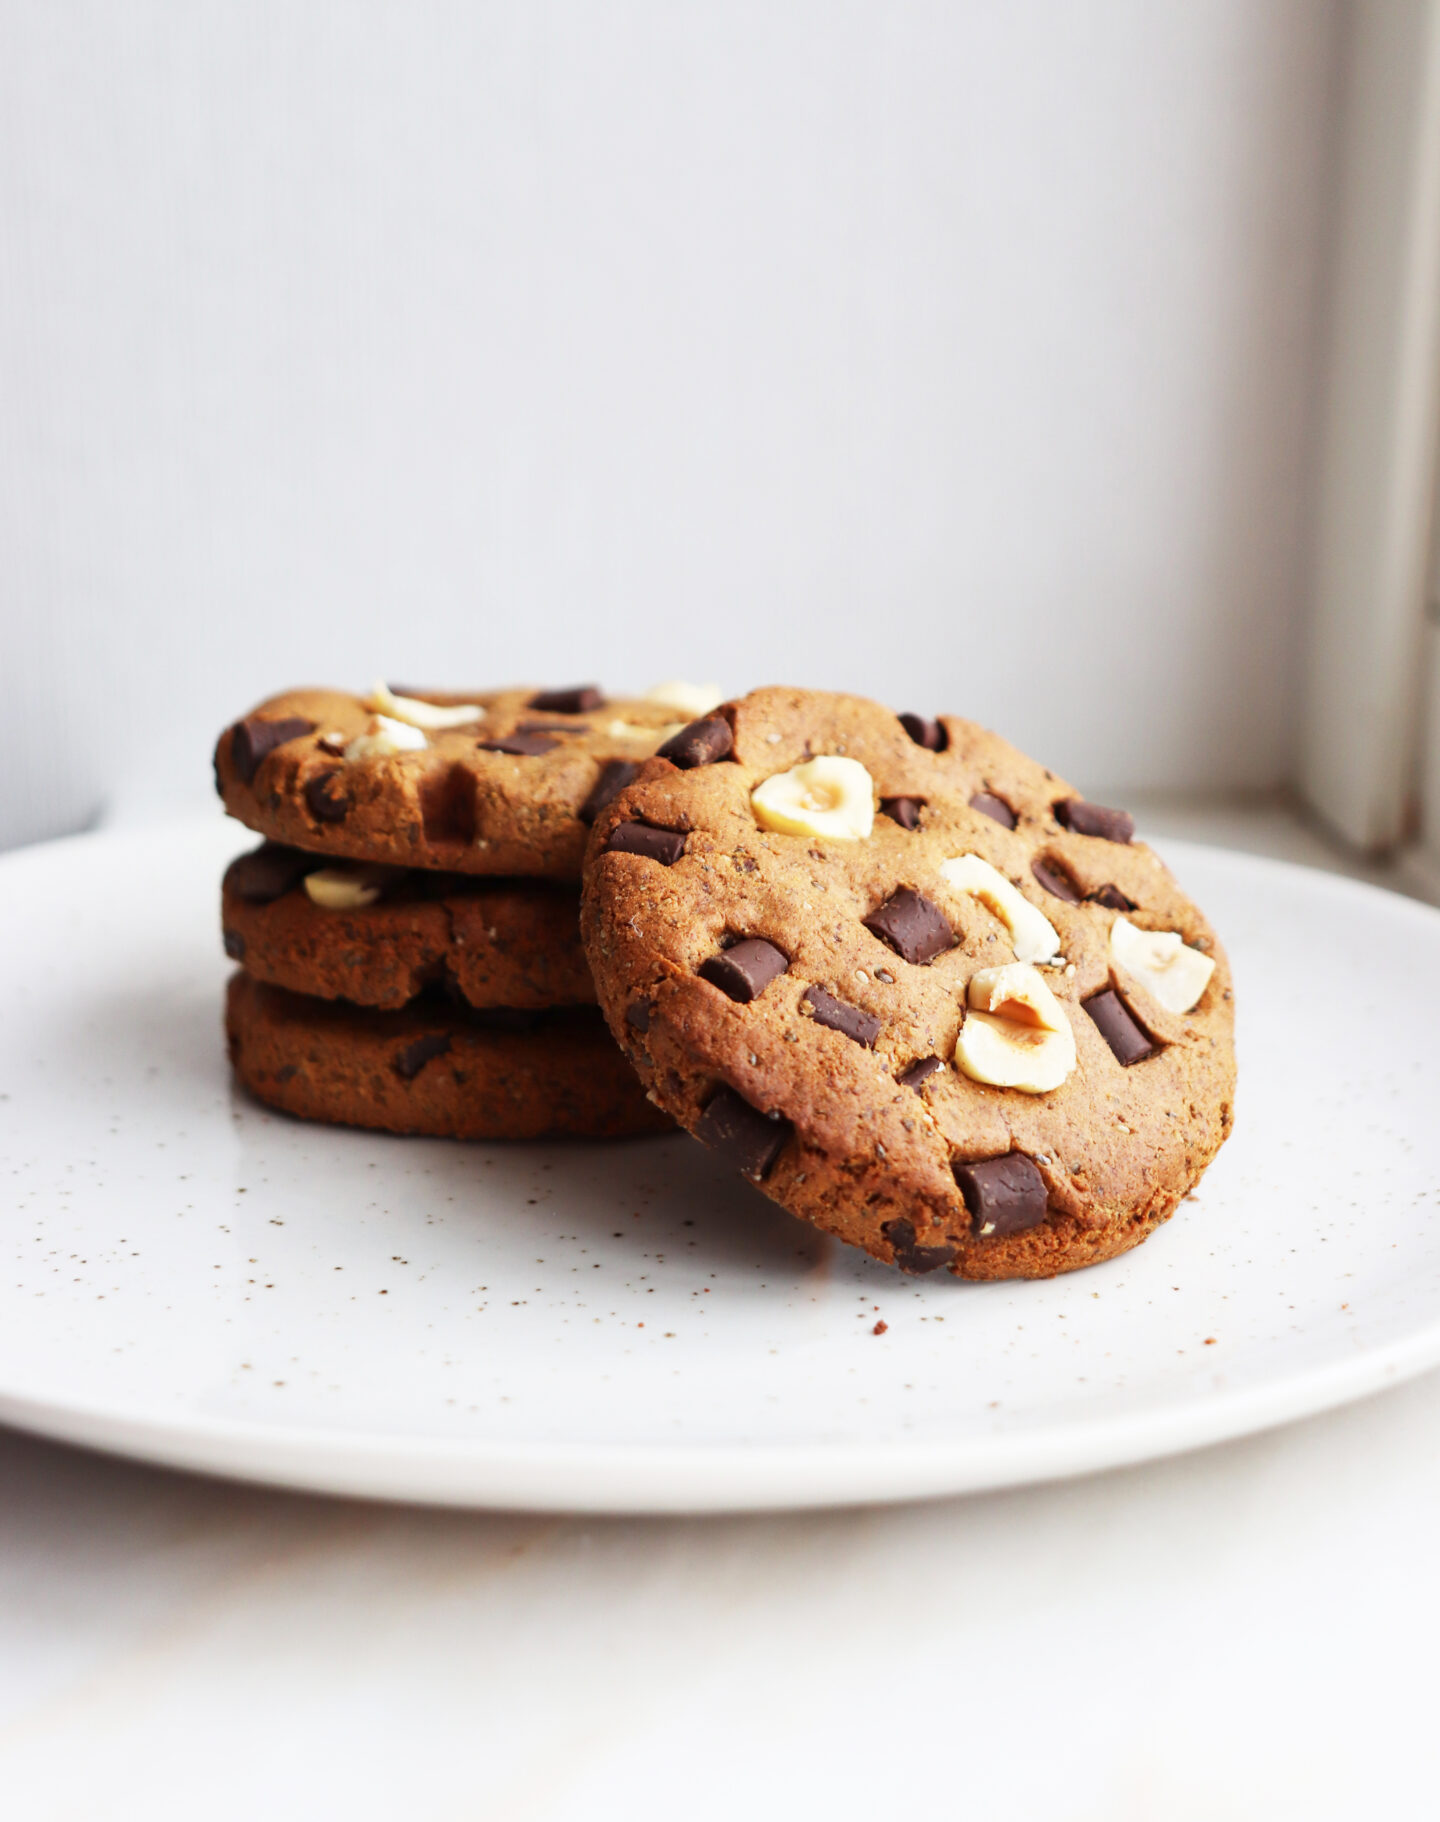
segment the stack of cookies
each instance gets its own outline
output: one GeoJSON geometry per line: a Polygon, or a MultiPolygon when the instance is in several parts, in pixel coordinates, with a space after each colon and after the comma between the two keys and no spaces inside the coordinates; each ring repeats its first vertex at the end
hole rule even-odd
{"type": "Polygon", "coordinates": [[[225,944],[242,969],[230,984],[229,1033],[237,1074],[264,1101],[303,1116],[460,1137],[619,1136],[678,1122],[796,1216],[906,1271],[985,1279],[1049,1276],[1114,1256],[1143,1240],[1188,1194],[1231,1129],[1235,1072],[1231,975],[1213,930],[1120,811],[1094,803],[996,736],[960,718],[901,714],[855,697],[772,687],[721,705],[680,685],[611,704],[591,689],[452,697],[379,688],[368,698],[305,690],[272,699],[221,736],[215,765],[226,808],[268,839],[225,876],[225,944]]]}
{"type": "Polygon", "coordinates": [[[607,701],[597,687],[445,695],[379,686],[367,697],[306,688],[272,698],[221,734],[215,756],[217,786],[228,811],[266,839],[230,865],[222,885],[225,951],[241,966],[228,986],[227,1029],[235,1072],[257,1098],[294,1115],[391,1131],[468,1139],[612,1138],[670,1129],[605,1029],[578,934],[579,884],[588,825],[642,763],[715,698],[676,683],[637,701],[607,701]]]}

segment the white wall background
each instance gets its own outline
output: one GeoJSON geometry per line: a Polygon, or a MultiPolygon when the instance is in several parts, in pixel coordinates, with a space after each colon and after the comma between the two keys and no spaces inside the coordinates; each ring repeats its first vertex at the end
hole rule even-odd
{"type": "Polygon", "coordinates": [[[199,795],[215,731],[259,696],[292,682],[602,680],[614,689],[674,674],[860,688],[902,705],[985,719],[1092,789],[1268,784],[1287,773],[1335,68],[1341,35],[1329,0],[851,0],[392,0],[2,1],[0,33],[0,841],[27,839],[88,816],[109,796],[199,795]]]}

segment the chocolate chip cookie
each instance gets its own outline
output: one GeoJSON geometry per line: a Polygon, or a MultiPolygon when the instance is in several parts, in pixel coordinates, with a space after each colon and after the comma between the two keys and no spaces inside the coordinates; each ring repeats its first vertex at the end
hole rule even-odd
{"type": "Polygon", "coordinates": [[[275,842],[338,857],[469,874],[537,876],[578,882],[588,826],[603,805],[688,719],[675,702],[693,695],[688,686],[663,686],[644,700],[608,701],[595,685],[553,690],[518,689],[464,694],[417,693],[379,685],[365,697],[324,689],[297,689],[271,698],[222,733],[214,755],[217,787],[229,814],[275,842]]]}
{"type": "Polygon", "coordinates": [[[578,893],[568,886],[537,881],[477,877],[344,861],[268,843],[231,863],[222,886],[222,925],[226,952],[256,978],[298,993],[395,1010],[431,987],[443,986],[459,999],[478,1008],[536,1009],[594,1003],[594,988],[579,939],[578,893]]]}
{"type": "Polygon", "coordinates": [[[1231,1129],[1234,1085],[1231,971],[1213,930],[1119,810],[1086,801],[1063,780],[973,722],[893,712],[860,698],[769,688],[726,705],[675,737],[597,817],[587,858],[581,928],[604,1015],[659,1104],[790,1211],[904,1269],[982,1279],[1048,1276],[1110,1257],[1142,1241],[1193,1186],[1231,1129]]]}
{"type": "Polygon", "coordinates": [[[260,1101],[298,1117],[388,1131],[469,1140],[627,1137],[670,1129],[671,1122],[651,1104],[593,1008],[535,1014],[467,1011],[432,995],[397,1011],[380,1012],[302,996],[255,980],[242,971],[232,976],[227,993],[226,1027],[235,1074],[260,1101]]]}

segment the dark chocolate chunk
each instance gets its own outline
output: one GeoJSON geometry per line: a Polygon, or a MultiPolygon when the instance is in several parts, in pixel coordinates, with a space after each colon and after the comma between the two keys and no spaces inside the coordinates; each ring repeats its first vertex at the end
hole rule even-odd
{"type": "Polygon", "coordinates": [[[722,716],[709,716],[691,722],[657,748],[657,756],[665,758],[684,770],[713,763],[727,756],[733,748],[733,731],[728,720],[722,716]]]}
{"type": "Polygon", "coordinates": [[[1106,988],[1082,1001],[1082,1005],[1098,1028],[1118,1061],[1126,1067],[1155,1054],[1156,1046],[1135,1018],[1119,994],[1113,988],[1106,988]]]}
{"type": "Polygon", "coordinates": [[[944,750],[948,744],[948,737],[945,730],[938,720],[931,720],[906,711],[898,717],[907,734],[914,743],[928,750],[939,752],[944,750]]]}
{"type": "Polygon", "coordinates": [[[224,951],[229,958],[238,961],[243,961],[246,949],[246,944],[244,935],[227,927],[223,932],[224,951]]]}
{"type": "Polygon", "coordinates": [[[748,1003],[754,1000],[769,983],[787,971],[789,964],[788,957],[777,946],[762,938],[750,938],[738,942],[705,961],[698,970],[700,976],[723,991],[735,1002],[748,1003]]]}
{"type": "Polygon", "coordinates": [[[601,690],[594,684],[541,692],[532,697],[527,705],[531,710],[559,714],[581,714],[591,712],[604,706],[605,699],[601,690]]]}
{"type": "Polygon", "coordinates": [[[513,732],[520,734],[558,734],[574,736],[590,732],[588,724],[546,722],[542,721],[524,721],[517,724],[513,732]]]}
{"type": "Polygon", "coordinates": [[[252,783],[261,761],[278,746],[314,731],[316,723],[296,716],[269,720],[252,715],[233,726],[230,752],[232,766],[238,778],[247,785],[252,783]]]}
{"type": "Polygon", "coordinates": [[[1043,1177],[1033,1160],[1023,1153],[1013,1152],[998,1157],[954,1165],[953,1172],[972,1218],[973,1232],[980,1237],[1002,1237],[1028,1230],[1043,1222],[1047,1214],[1047,1193],[1043,1177]]]}
{"type": "Polygon", "coordinates": [[[903,828],[912,832],[918,827],[921,809],[925,800],[906,796],[881,798],[879,806],[881,813],[889,817],[903,828]]]}
{"type": "Polygon", "coordinates": [[[1069,876],[1056,862],[1048,860],[1037,860],[1032,863],[1032,874],[1047,892],[1068,903],[1079,903],[1082,895],[1069,876]]]}
{"type": "Polygon", "coordinates": [[[409,1081],[414,1079],[429,1061],[449,1051],[451,1044],[450,1033],[428,1033],[416,1039],[397,1052],[392,1060],[393,1069],[404,1080],[409,1081]]]}
{"type": "Polygon", "coordinates": [[[945,917],[933,903],[911,888],[905,887],[898,890],[874,912],[862,920],[863,924],[908,962],[919,964],[927,963],[956,945],[956,939],[945,917]]]}
{"type": "Polygon", "coordinates": [[[793,1129],[791,1122],[776,1114],[768,1115],[755,1108],[729,1086],[722,1086],[707,1104],[695,1128],[695,1135],[748,1177],[758,1182],[766,1177],[793,1129]]]}
{"type": "Polygon", "coordinates": [[[352,806],[352,799],[344,784],[344,773],[337,768],[323,772],[308,780],[302,794],[311,813],[318,822],[331,824],[343,821],[352,806]]]}
{"type": "Polygon", "coordinates": [[[1121,843],[1130,843],[1134,833],[1134,822],[1129,813],[1090,803],[1077,797],[1054,804],[1054,814],[1061,825],[1073,832],[1121,843]]]}
{"type": "Polygon", "coordinates": [[[863,1046],[872,1047],[881,1029],[881,1020],[857,1007],[837,999],[820,986],[812,985],[804,992],[803,1001],[810,1009],[815,1022],[837,1031],[863,1046]]]}
{"type": "Polygon", "coordinates": [[[327,864],[325,858],[282,845],[267,842],[260,847],[239,857],[231,863],[224,877],[223,887],[247,903],[264,904],[272,902],[290,891],[309,873],[327,864]]]}
{"type": "Polygon", "coordinates": [[[636,762],[620,759],[612,759],[603,764],[595,783],[579,811],[580,819],[588,825],[592,824],[600,813],[638,774],[639,766],[636,762]]]}
{"type": "Polygon", "coordinates": [[[944,1067],[943,1061],[940,1057],[932,1055],[921,1059],[913,1064],[897,1078],[899,1085],[911,1088],[918,1093],[923,1084],[932,1075],[944,1067]]]}
{"type": "Polygon", "coordinates": [[[1013,831],[1017,824],[1017,817],[1010,805],[996,795],[986,791],[978,791],[969,799],[969,807],[983,814],[1013,831]]]}
{"type": "Polygon", "coordinates": [[[431,767],[418,775],[418,791],[425,837],[430,842],[459,842],[470,846],[476,839],[476,778],[468,764],[455,763],[442,770],[431,767]]]}
{"type": "Polygon", "coordinates": [[[686,832],[657,828],[635,821],[620,823],[612,832],[603,852],[630,853],[654,860],[665,866],[673,865],[685,852],[686,832]]]}
{"type": "Polygon", "coordinates": [[[627,1006],[625,1015],[626,1023],[642,1035],[648,1033],[654,1009],[654,1001],[641,998],[633,1001],[627,1006]]]}
{"type": "Polygon", "coordinates": [[[1107,884],[1088,895],[1088,901],[1122,912],[1129,912],[1136,909],[1135,904],[1112,884],[1107,884]]]}
{"type": "Polygon", "coordinates": [[[477,743],[481,749],[516,756],[538,756],[555,749],[560,744],[558,740],[546,734],[515,732],[505,737],[477,743]]]}
{"type": "Polygon", "coordinates": [[[916,1245],[916,1231],[912,1222],[904,1217],[884,1223],[881,1232],[893,1248],[895,1265],[907,1273],[918,1275],[940,1269],[953,1261],[957,1250],[953,1245],[921,1246],[916,1245]]]}

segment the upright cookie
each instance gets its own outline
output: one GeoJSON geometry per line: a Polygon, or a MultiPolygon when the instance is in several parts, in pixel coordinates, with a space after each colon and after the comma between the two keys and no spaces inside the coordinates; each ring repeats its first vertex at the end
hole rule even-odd
{"type": "Polygon", "coordinates": [[[792,1212],[906,1270],[984,1279],[1051,1275],[1115,1255],[1145,1238],[1196,1182],[1231,1128],[1234,1074],[1230,970],[1212,929],[1120,812],[1093,803],[996,736],[955,717],[899,716],[860,698],[767,688],[720,709],[724,735],[678,736],[671,751],[699,753],[688,764],[657,758],[598,817],[588,855],[581,928],[603,1011],[656,1101],[792,1212]]]}
{"type": "Polygon", "coordinates": [[[594,989],[578,934],[578,893],[565,885],[402,869],[344,861],[268,843],[232,863],[222,882],[222,916],[225,951],[255,977],[294,992],[394,1010],[438,985],[474,1007],[532,1009],[594,1003],[594,989]]]}
{"type": "Polygon", "coordinates": [[[607,701],[596,687],[416,695],[381,685],[364,697],[323,689],[297,689],[269,699],[222,734],[215,752],[216,786],[230,814],[275,842],[338,857],[470,874],[538,876],[578,882],[589,822],[645,759],[681,730],[698,695],[689,686],[665,685],[641,701],[607,701]]]}
{"type": "Polygon", "coordinates": [[[235,1074],[260,1101],[298,1117],[401,1133],[471,1140],[534,1139],[548,1137],[617,1138],[670,1130],[670,1121],[650,1104],[593,1008],[534,1015],[467,1012],[439,998],[421,1000],[397,1012],[378,1012],[292,994],[236,972],[227,992],[226,1027],[235,1074]]]}

